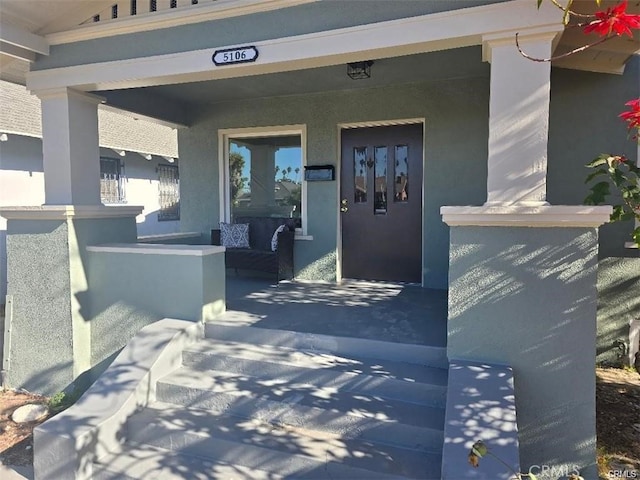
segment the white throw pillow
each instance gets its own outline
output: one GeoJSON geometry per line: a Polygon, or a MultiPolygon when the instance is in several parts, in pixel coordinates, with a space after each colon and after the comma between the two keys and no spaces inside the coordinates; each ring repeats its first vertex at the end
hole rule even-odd
{"type": "Polygon", "coordinates": [[[222,245],[228,248],[250,248],[249,241],[249,224],[231,224],[223,222],[220,222],[221,241],[222,245]]]}
{"type": "Polygon", "coordinates": [[[273,252],[277,251],[278,245],[278,234],[283,231],[287,228],[285,224],[278,226],[274,233],[272,237],[271,244],[271,248],[273,252]]]}

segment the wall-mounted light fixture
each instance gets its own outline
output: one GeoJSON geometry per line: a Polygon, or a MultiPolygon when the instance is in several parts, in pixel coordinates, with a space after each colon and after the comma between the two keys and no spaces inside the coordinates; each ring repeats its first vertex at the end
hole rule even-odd
{"type": "Polygon", "coordinates": [[[4,142],[8,141],[8,135],[5,133],[1,133],[0,136],[0,142],[4,142]]]}
{"type": "Polygon", "coordinates": [[[113,149],[114,148],[110,149],[115,152],[118,155],[122,157],[124,157],[126,155],[126,151],[125,150],[113,149]]]}
{"type": "Polygon", "coordinates": [[[163,157],[166,161],[170,163],[174,163],[175,159],[172,157],[167,156],[163,156],[163,157]]]}
{"type": "Polygon", "coordinates": [[[142,153],[138,152],[143,158],[149,161],[152,159],[152,155],[147,153],[142,153]]]}
{"type": "Polygon", "coordinates": [[[355,80],[359,79],[363,79],[370,78],[371,74],[371,66],[375,63],[371,60],[363,61],[351,63],[347,63],[347,74],[350,78],[355,80]]]}

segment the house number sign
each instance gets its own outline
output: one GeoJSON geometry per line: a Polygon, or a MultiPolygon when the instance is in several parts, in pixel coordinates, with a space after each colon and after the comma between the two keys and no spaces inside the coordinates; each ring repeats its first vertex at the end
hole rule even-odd
{"type": "Polygon", "coordinates": [[[245,46],[241,47],[218,50],[215,51],[212,58],[213,61],[216,66],[254,62],[258,57],[258,49],[254,46],[245,46]]]}

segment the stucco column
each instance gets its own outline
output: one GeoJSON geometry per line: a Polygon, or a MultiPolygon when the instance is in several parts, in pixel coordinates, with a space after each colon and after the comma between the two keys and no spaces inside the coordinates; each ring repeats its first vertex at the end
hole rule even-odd
{"type": "MultiPolygon", "coordinates": [[[[515,31],[483,37],[483,59],[491,63],[488,156],[487,205],[541,205],[546,203],[546,181],[551,65],[547,62],[535,62],[522,56],[514,45],[515,31]]],[[[549,58],[552,53],[552,43],[558,34],[559,26],[548,30],[519,35],[520,45],[527,54],[539,58],[549,58]]]]}
{"type": "Polygon", "coordinates": [[[5,319],[10,326],[10,334],[5,338],[4,353],[5,381],[13,388],[21,388],[49,395],[71,387],[86,388],[90,380],[89,371],[92,366],[92,304],[103,292],[92,285],[89,272],[90,262],[88,246],[109,243],[135,243],[137,235],[135,218],[144,207],[127,205],[118,207],[96,206],[45,205],[29,207],[0,207],[0,215],[7,219],[7,297],[12,306],[5,319]]]}
{"type": "MultiPolygon", "coordinates": [[[[491,64],[487,199],[483,206],[446,206],[441,208],[443,220],[450,228],[447,348],[449,359],[508,365],[513,368],[521,469],[544,478],[565,478],[574,472],[586,478],[596,478],[595,385],[595,361],[598,237],[597,227],[608,221],[612,207],[572,206],[554,206],[546,203],[546,183],[550,82],[550,64],[522,58],[515,45],[515,31],[483,38],[483,55],[491,64]]],[[[542,58],[551,56],[553,41],[561,25],[557,25],[520,34],[520,45],[528,55],[542,58]]],[[[484,439],[490,447],[501,439],[500,431],[488,431],[484,439]]],[[[463,454],[477,438],[454,439],[463,454]]],[[[471,466],[467,478],[477,478],[471,466]]]]}
{"type": "Polygon", "coordinates": [[[43,159],[45,190],[45,205],[100,205],[99,173],[100,174],[97,106],[101,103],[102,99],[93,95],[67,88],[35,92],[41,100],[42,111],[43,159]]]}

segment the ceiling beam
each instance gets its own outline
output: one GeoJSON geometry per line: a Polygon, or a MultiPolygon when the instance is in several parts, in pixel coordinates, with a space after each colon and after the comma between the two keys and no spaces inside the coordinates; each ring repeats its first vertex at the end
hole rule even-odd
{"type": "Polygon", "coordinates": [[[18,27],[5,23],[0,23],[0,42],[15,46],[16,47],[33,52],[45,55],[49,55],[49,43],[45,38],[18,27]]]}
{"type": "Polygon", "coordinates": [[[16,59],[23,60],[30,62],[34,62],[36,57],[36,53],[32,51],[23,49],[23,48],[0,41],[0,53],[16,59]]]}

